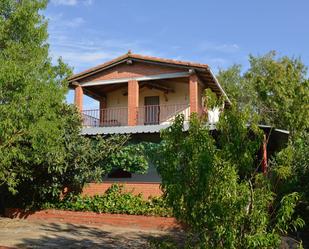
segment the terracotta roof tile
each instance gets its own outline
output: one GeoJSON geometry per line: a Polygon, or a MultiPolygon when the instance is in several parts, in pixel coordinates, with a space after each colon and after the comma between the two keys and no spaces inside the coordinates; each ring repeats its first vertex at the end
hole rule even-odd
{"type": "Polygon", "coordinates": [[[147,56],[136,54],[131,54],[130,57],[134,59],[134,58],[137,59],[153,61],[158,62],[166,63],[170,64],[186,66],[199,67],[204,68],[208,68],[208,65],[206,64],[197,63],[184,61],[177,60],[171,59],[160,58],[151,56],[147,56]]]}

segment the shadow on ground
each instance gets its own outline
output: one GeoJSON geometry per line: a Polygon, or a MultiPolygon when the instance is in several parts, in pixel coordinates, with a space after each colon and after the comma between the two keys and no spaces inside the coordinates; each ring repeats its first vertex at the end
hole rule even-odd
{"type": "Polygon", "coordinates": [[[101,228],[70,224],[47,223],[45,224],[40,224],[40,235],[36,238],[23,238],[17,246],[19,248],[97,248],[115,248],[119,249],[124,248],[142,248],[144,249],[149,248],[149,241],[154,240],[164,240],[171,237],[175,238],[177,241],[181,240],[181,232],[177,231],[164,232],[164,233],[152,231],[148,231],[128,230],[120,228],[113,228],[112,231],[105,231],[101,228]]]}

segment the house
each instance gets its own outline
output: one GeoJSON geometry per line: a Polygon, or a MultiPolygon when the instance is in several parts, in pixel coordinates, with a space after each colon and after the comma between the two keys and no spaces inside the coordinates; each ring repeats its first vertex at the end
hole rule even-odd
{"type": "Polygon", "coordinates": [[[224,91],[218,82],[208,65],[153,57],[133,54],[129,51],[128,53],[115,59],[98,66],[74,75],[69,80],[69,84],[71,88],[75,90],[75,104],[81,112],[83,116],[83,134],[106,134],[122,132],[130,133],[130,131],[141,132],[153,131],[170,124],[176,115],[182,113],[187,120],[191,112],[202,113],[202,94],[205,89],[209,88],[219,96],[226,96],[226,105],[231,105],[224,91]],[[85,110],[83,107],[83,96],[86,95],[100,102],[100,108],[92,110],[85,110]]]}
{"type": "MultiPolygon", "coordinates": [[[[131,134],[132,138],[138,141],[158,141],[160,130],[168,127],[178,114],[183,114],[187,121],[191,113],[201,114],[207,110],[202,106],[203,98],[203,93],[206,88],[210,88],[218,96],[224,96],[226,108],[231,104],[226,94],[208,65],[134,54],[130,52],[115,59],[72,76],[69,80],[69,87],[75,91],[75,103],[83,117],[83,124],[82,135],[89,135],[131,134]],[[90,110],[83,109],[83,98],[84,94],[100,102],[99,108],[90,110]]],[[[160,194],[159,186],[160,178],[154,168],[150,167],[148,173],[144,175],[132,174],[117,174],[113,177],[106,177],[103,184],[92,184],[85,192],[89,194],[102,193],[111,183],[116,181],[125,182],[138,192],[142,192],[146,195],[156,195],[160,194]]]]}

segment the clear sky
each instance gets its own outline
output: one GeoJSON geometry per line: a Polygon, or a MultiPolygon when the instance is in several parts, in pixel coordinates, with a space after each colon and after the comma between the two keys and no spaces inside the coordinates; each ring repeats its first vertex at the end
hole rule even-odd
{"type": "MultiPolygon", "coordinates": [[[[50,21],[49,26],[51,53],[54,58],[61,57],[77,72],[107,61],[125,53],[130,49],[135,53],[175,59],[199,62],[208,64],[215,72],[220,68],[226,68],[235,63],[242,64],[245,69],[248,65],[247,59],[250,53],[254,55],[261,55],[271,50],[276,50],[281,55],[285,55],[301,57],[305,64],[309,67],[309,0],[215,0],[154,0],[150,1],[144,0],[51,0],[45,14],[50,21]]],[[[95,107],[95,103],[86,100],[85,104],[88,108],[95,107]]],[[[72,102],[72,94],[68,95],[68,101],[72,102]]]]}

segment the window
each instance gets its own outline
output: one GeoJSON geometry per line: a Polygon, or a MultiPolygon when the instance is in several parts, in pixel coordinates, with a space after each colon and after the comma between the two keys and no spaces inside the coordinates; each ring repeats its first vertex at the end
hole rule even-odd
{"type": "Polygon", "coordinates": [[[117,168],[115,169],[114,169],[108,174],[108,178],[131,178],[132,176],[133,175],[129,172],[122,170],[124,169],[117,168]]]}

